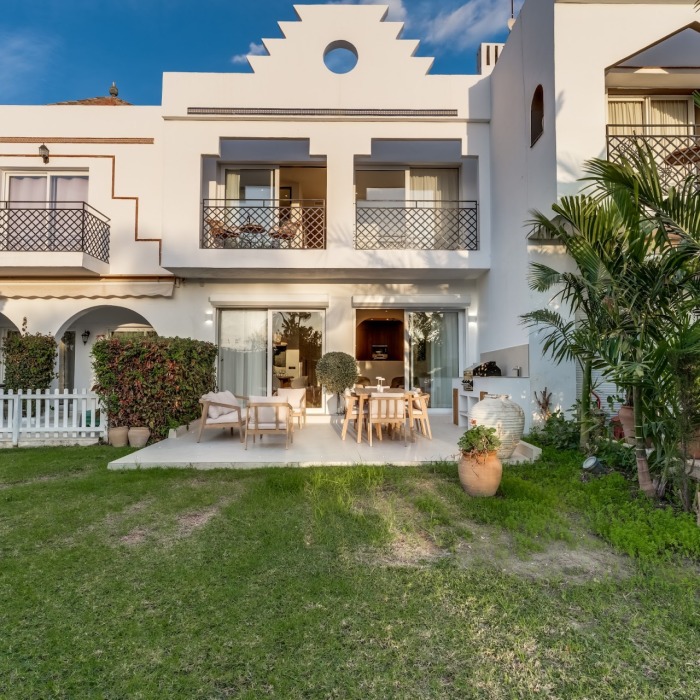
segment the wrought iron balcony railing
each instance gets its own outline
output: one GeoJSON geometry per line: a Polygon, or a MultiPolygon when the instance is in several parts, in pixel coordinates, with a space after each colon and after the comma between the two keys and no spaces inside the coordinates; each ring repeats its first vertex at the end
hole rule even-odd
{"type": "Polygon", "coordinates": [[[106,263],[109,263],[109,219],[84,202],[46,202],[0,201],[0,251],[17,252],[82,252],[106,263]]]}
{"type": "Polygon", "coordinates": [[[326,247],[325,200],[215,200],[205,199],[203,203],[203,211],[201,246],[206,249],[221,248],[246,249],[322,249],[326,247]]]}
{"type": "Polygon", "coordinates": [[[478,250],[477,202],[473,201],[416,201],[377,202],[357,204],[356,212],[355,248],[365,250],[392,249],[437,250],[478,250]]]}
{"type": "Polygon", "coordinates": [[[700,133],[696,125],[618,125],[607,125],[607,153],[609,161],[620,162],[635,153],[639,146],[646,146],[651,150],[658,168],[662,186],[666,187],[679,185],[690,175],[700,176],[700,133]]]}

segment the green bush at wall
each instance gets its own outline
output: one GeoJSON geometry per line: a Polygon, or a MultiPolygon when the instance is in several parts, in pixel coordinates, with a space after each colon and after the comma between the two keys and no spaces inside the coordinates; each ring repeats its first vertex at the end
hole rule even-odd
{"type": "Polygon", "coordinates": [[[5,389],[9,391],[30,390],[47,390],[56,376],[55,369],[57,342],[52,335],[26,333],[26,319],[21,332],[10,334],[5,338],[2,348],[2,352],[5,369],[5,389]]]}
{"type": "Polygon", "coordinates": [[[169,428],[189,422],[200,415],[199,397],[215,388],[215,361],[217,349],[213,343],[183,338],[141,337],[115,338],[97,340],[92,349],[93,368],[97,382],[93,388],[99,395],[108,413],[111,427],[126,426],[148,426],[155,440],[166,437],[169,428]]]}

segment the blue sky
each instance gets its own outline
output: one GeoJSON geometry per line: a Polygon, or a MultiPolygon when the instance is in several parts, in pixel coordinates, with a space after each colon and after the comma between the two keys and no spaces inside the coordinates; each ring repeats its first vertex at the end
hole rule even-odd
{"type": "MultiPolygon", "coordinates": [[[[3,0],[0,16],[0,104],[38,104],[106,95],[113,79],[117,84],[122,98],[135,104],[161,104],[161,73],[171,71],[218,72],[249,71],[246,54],[263,52],[261,39],[281,36],[277,21],[296,19],[292,0],[3,0]]],[[[403,37],[421,39],[419,55],[435,57],[432,73],[474,73],[475,53],[479,42],[504,40],[507,20],[510,14],[510,0],[334,0],[344,4],[389,4],[389,18],[406,22],[403,37]]],[[[299,4],[332,4],[327,0],[307,0],[299,4]]],[[[515,0],[516,13],[523,1],[515,0]]]]}

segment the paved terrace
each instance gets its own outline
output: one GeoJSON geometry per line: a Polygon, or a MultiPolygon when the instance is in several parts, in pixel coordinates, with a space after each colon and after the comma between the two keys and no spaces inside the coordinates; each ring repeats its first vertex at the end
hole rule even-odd
{"type": "MultiPolygon", "coordinates": [[[[417,433],[414,440],[405,445],[403,439],[391,440],[384,431],[384,439],[380,441],[374,436],[371,448],[364,430],[362,443],[358,444],[351,426],[345,441],[341,440],[342,416],[310,416],[303,429],[295,428],[293,444],[286,451],[284,435],[269,435],[253,443],[250,437],[247,452],[239,439],[237,429],[231,437],[230,430],[204,430],[200,444],[196,442],[198,423],[193,423],[188,431],[180,437],[167,439],[109,463],[109,469],[126,469],[168,467],[205,469],[226,468],[244,469],[277,466],[297,467],[326,466],[350,466],[360,464],[390,464],[400,466],[411,466],[438,461],[454,461],[458,458],[457,441],[466,428],[453,425],[451,412],[431,413],[430,417],[433,439],[429,440],[417,433]]],[[[521,448],[510,461],[529,461],[540,453],[537,448],[521,443],[521,448]]]]}

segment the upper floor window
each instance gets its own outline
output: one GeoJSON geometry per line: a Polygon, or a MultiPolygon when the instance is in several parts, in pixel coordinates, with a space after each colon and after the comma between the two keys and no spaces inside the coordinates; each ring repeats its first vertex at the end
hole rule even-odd
{"type": "Polygon", "coordinates": [[[52,208],[75,208],[75,202],[88,202],[88,179],[87,175],[65,174],[51,174],[27,173],[25,174],[8,174],[6,184],[6,198],[12,208],[44,208],[48,206],[52,208]]]}
{"type": "Polygon", "coordinates": [[[692,98],[687,96],[631,96],[622,98],[610,98],[608,102],[608,117],[609,133],[613,135],[633,132],[642,133],[654,133],[660,135],[683,135],[688,134],[694,120],[694,107],[692,98]]]}
{"type": "Polygon", "coordinates": [[[381,207],[394,206],[405,206],[408,201],[418,207],[422,205],[437,206],[455,206],[459,196],[459,170],[455,168],[411,168],[409,169],[379,170],[357,170],[355,174],[356,194],[357,203],[363,206],[377,206],[381,207]]]}
{"type": "Polygon", "coordinates": [[[542,134],[544,129],[544,101],[542,85],[538,85],[535,90],[532,98],[530,119],[531,133],[531,148],[536,143],[542,134]]]}

